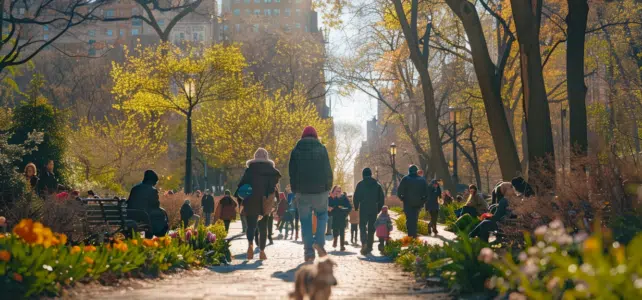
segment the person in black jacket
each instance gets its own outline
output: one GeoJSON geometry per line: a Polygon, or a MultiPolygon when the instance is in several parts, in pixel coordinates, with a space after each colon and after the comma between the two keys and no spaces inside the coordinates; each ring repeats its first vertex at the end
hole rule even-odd
{"type": "Polygon", "coordinates": [[[202,198],[201,201],[202,208],[205,220],[205,226],[209,226],[211,222],[211,215],[214,211],[215,205],[214,198],[211,194],[210,190],[206,189],[205,193],[202,198]]]}
{"type": "Polygon", "coordinates": [[[186,228],[189,226],[189,221],[193,219],[195,222],[194,227],[196,228],[198,225],[200,218],[199,216],[195,214],[191,206],[190,200],[186,199],[180,210],[181,220],[183,224],[183,227],[186,228]]]}
{"type": "MultiPolygon", "coordinates": [[[[254,252],[252,247],[254,238],[258,226],[260,256],[261,260],[267,259],[265,249],[268,232],[268,224],[272,211],[272,207],[268,208],[263,205],[264,197],[273,201],[277,187],[276,187],[281,176],[280,172],[276,169],[273,161],[269,159],[268,151],[262,148],[258,148],[254,155],[254,159],[246,161],[247,168],[241,180],[238,185],[239,188],[246,184],[250,185],[252,189],[251,195],[243,200],[243,210],[246,215],[247,221],[247,227],[246,236],[248,243],[247,258],[252,260],[254,252]]],[[[238,188],[234,196],[238,196],[238,188]]]]}
{"type": "Polygon", "coordinates": [[[337,246],[338,238],[340,241],[340,247],[341,251],[345,251],[345,230],[347,225],[346,220],[349,213],[352,209],[352,206],[346,195],[342,191],[341,186],[335,186],[332,191],[331,196],[329,200],[329,211],[332,215],[334,220],[332,229],[333,233],[333,247],[336,248],[337,246]]]}
{"type": "Polygon", "coordinates": [[[157,174],[152,170],[146,170],[144,174],[144,178],[142,182],[134,186],[131,190],[127,203],[127,210],[138,210],[143,212],[146,214],[137,214],[128,212],[128,218],[145,223],[151,222],[152,230],[151,232],[146,232],[146,237],[150,238],[154,235],[159,236],[164,236],[169,229],[167,214],[160,206],[159,194],[157,189],[155,187],[159,179],[157,174]]]}
{"type": "Polygon", "coordinates": [[[45,170],[39,180],[38,185],[38,190],[40,193],[41,197],[45,198],[49,196],[55,195],[58,191],[59,184],[54,172],[54,160],[49,160],[45,166],[45,170]]]}
{"type": "Polygon", "coordinates": [[[301,230],[304,246],[304,258],[307,263],[315,259],[315,249],[320,257],[328,255],[324,248],[325,242],[324,235],[328,218],[328,195],[332,186],[333,174],[327,149],[319,140],[316,130],[309,125],[304,130],[301,138],[291,153],[289,164],[289,174],[291,187],[298,205],[298,210],[301,223],[301,230]],[[312,215],[313,211],[317,219],[316,235],[312,231],[312,215]]]}
{"type": "Polygon", "coordinates": [[[372,172],[370,168],[364,168],[362,172],[363,180],[357,184],[353,198],[354,204],[354,209],[359,212],[359,227],[361,231],[361,241],[362,245],[361,254],[366,255],[372,251],[374,240],[375,228],[374,224],[385,202],[385,196],[381,185],[372,176],[372,172]]]}
{"type": "Polygon", "coordinates": [[[417,236],[417,230],[418,216],[421,209],[424,205],[428,197],[428,186],[425,179],[418,175],[418,167],[412,164],[409,169],[409,174],[402,179],[397,190],[397,195],[403,203],[404,208],[404,212],[406,216],[406,225],[408,233],[408,236],[416,238],[417,236]]]}

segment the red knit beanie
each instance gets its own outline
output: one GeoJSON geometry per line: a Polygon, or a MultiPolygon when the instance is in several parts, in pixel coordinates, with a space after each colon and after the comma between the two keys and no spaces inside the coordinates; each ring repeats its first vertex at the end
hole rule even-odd
{"type": "Polygon", "coordinates": [[[304,130],[301,138],[312,137],[316,139],[318,139],[318,136],[315,128],[311,126],[307,126],[304,130]]]}

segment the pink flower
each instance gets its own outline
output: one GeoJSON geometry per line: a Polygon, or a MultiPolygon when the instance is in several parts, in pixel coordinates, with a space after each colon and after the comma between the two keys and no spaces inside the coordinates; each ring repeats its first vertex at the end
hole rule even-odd
{"type": "Polygon", "coordinates": [[[185,237],[187,241],[191,240],[192,235],[192,231],[191,230],[187,230],[185,233],[185,237]]]}
{"type": "Polygon", "coordinates": [[[176,231],[171,231],[167,234],[173,239],[179,238],[178,237],[178,232],[176,231]]]}
{"type": "Polygon", "coordinates": [[[208,232],[207,237],[207,241],[210,243],[215,243],[216,241],[216,235],[210,232],[208,232]]]}

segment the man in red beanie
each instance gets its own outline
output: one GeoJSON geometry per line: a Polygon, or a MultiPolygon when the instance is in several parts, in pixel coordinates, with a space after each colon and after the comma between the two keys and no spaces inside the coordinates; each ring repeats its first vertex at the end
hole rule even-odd
{"type": "Polygon", "coordinates": [[[304,246],[305,261],[309,262],[315,259],[315,249],[320,257],[328,255],[324,248],[325,240],[325,233],[328,217],[328,195],[333,183],[333,173],[326,147],[319,141],[317,132],[313,127],[309,126],[304,129],[301,138],[291,153],[289,164],[289,174],[291,187],[297,201],[301,224],[301,230],[304,246]],[[312,231],[312,215],[313,211],[317,218],[316,235],[312,231]]]}

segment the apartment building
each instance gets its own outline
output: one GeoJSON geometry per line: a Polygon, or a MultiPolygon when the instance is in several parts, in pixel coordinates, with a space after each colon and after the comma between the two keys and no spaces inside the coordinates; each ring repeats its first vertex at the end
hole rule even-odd
{"type": "Polygon", "coordinates": [[[222,7],[223,18],[222,35],[222,39],[227,39],[231,36],[245,36],[248,34],[281,30],[285,32],[307,32],[314,33],[318,32],[318,15],[312,8],[312,0],[223,0],[222,7]]]}

